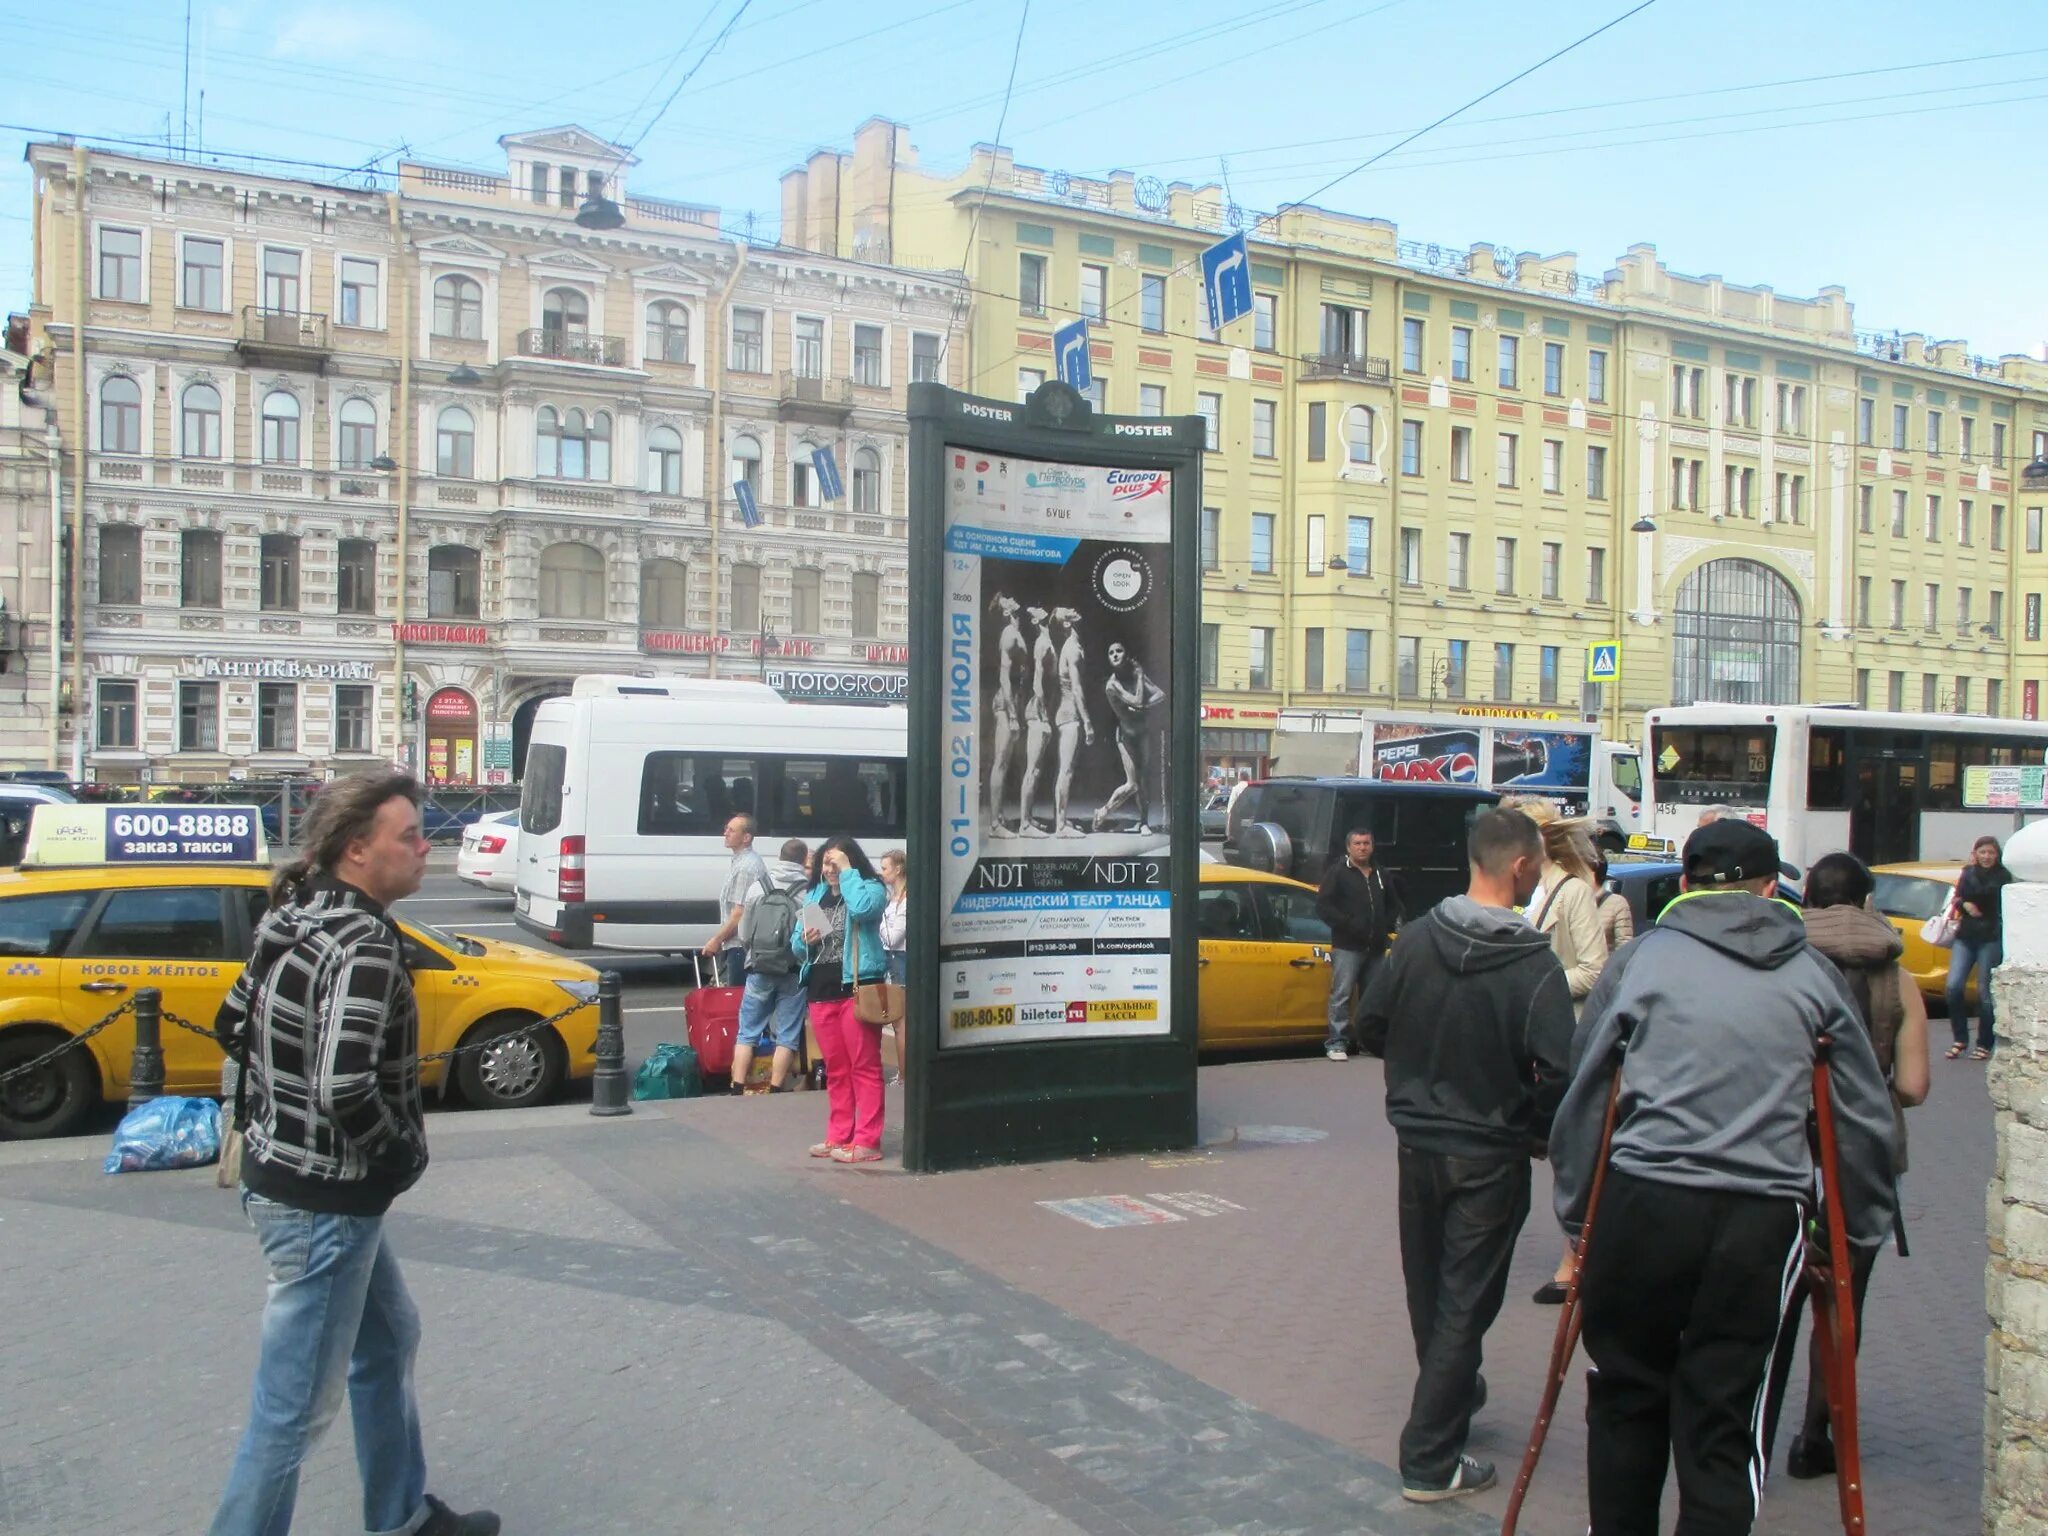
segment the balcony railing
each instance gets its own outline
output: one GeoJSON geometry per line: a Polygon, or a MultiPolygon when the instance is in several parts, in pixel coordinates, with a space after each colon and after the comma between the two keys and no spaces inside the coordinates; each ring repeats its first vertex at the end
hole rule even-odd
{"type": "Polygon", "coordinates": [[[316,367],[323,366],[329,351],[328,318],[324,313],[245,306],[241,312],[241,333],[237,349],[252,360],[270,360],[298,366],[312,362],[316,367]]]}
{"type": "Polygon", "coordinates": [[[1304,355],[1301,360],[1303,379],[1345,378],[1376,384],[1388,384],[1391,378],[1391,361],[1383,357],[1369,357],[1337,352],[1319,352],[1304,355]]]}
{"type": "Polygon", "coordinates": [[[536,328],[518,332],[517,351],[523,356],[554,359],[614,367],[624,366],[626,349],[624,338],[579,332],[536,328]]]}
{"type": "Polygon", "coordinates": [[[851,413],[854,404],[852,381],[843,377],[825,377],[785,370],[779,376],[778,396],[783,411],[793,413],[814,413],[830,418],[842,418],[851,413]]]}

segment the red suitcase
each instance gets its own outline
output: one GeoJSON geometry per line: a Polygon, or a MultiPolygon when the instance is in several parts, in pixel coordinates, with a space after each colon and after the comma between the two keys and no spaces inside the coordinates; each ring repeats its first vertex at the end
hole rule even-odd
{"type": "Polygon", "coordinates": [[[727,1077],[732,1069],[743,987],[720,985],[718,958],[713,956],[712,985],[704,986],[702,963],[693,955],[698,984],[685,998],[684,1006],[688,1042],[697,1055],[700,1071],[707,1076],[727,1077]]]}

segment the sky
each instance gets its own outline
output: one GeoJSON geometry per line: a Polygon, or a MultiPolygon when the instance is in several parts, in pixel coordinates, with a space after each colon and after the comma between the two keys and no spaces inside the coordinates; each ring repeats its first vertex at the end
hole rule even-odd
{"type": "Polygon", "coordinates": [[[848,147],[857,124],[878,113],[904,123],[926,166],[953,169],[998,134],[1022,163],[1094,176],[1112,169],[1227,186],[1233,201],[1263,211],[1294,199],[1395,221],[1405,239],[1579,255],[1582,272],[1601,273],[1632,243],[1651,242],[1671,268],[1807,297],[1829,283],[1847,288],[1859,327],[1963,340],[1977,353],[2037,352],[2048,336],[2040,253],[2048,239],[2035,147],[2048,140],[2048,4],[2038,0],[1650,0],[1555,0],[1540,6],[1489,0],[982,0],[605,0],[577,7],[494,0],[190,0],[190,89],[185,88],[187,0],[0,1],[0,307],[27,306],[30,188],[21,146],[48,131],[194,144],[203,91],[204,149],[388,169],[400,154],[503,172],[498,135],[573,122],[638,149],[633,191],[715,204],[773,227],[778,174],[817,147],[848,147]],[[1375,164],[1345,172],[1625,14],[1618,24],[1375,164]]]}

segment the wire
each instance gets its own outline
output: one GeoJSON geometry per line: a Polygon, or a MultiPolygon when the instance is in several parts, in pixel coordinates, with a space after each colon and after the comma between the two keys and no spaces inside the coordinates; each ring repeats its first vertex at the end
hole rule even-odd
{"type": "Polygon", "coordinates": [[[618,126],[611,136],[615,142],[650,101],[669,69],[673,67],[694,42],[717,8],[719,0],[711,0],[700,14],[697,22],[674,52],[662,63],[638,101],[620,117],[618,126]]]}
{"type": "Polygon", "coordinates": [[[740,4],[721,30],[714,36],[696,62],[683,75],[646,126],[624,150],[627,157],[656,125],[678,98],[682,91],[731,34],[754,0],[740,0],[740,4]]]}
{"type": "MultiPolygon", "coordinates": [[[[1023,0],[1008,71],[1008,81],[992,143],[1001,144],[1021,54],[1021,49],[1029,18],[1032,0],[1023,0]]],[[[991,153],[988,176],[973,212],[960,267],[964,275],[971,257],[981,217],[994,178],[996,157],[991,153]]],[[[966,294],[964,290],[955,302],[953,314],[940,348],[939,364],[942,369],[952,335],[957,331],[966,294]]]]}

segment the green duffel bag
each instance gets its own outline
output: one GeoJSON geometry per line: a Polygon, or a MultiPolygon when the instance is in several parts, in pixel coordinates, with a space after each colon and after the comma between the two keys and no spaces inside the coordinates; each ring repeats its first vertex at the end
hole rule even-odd
{"type": "Polygon", "coordinates": [[[703,1092],[697,1054],[688,1044],[661,1043],[657,1045],[651,1055],[641,1063],[635,1073],[632,1097],[637,1100],[683,1099],[702,1096],[703,1092]]]}

